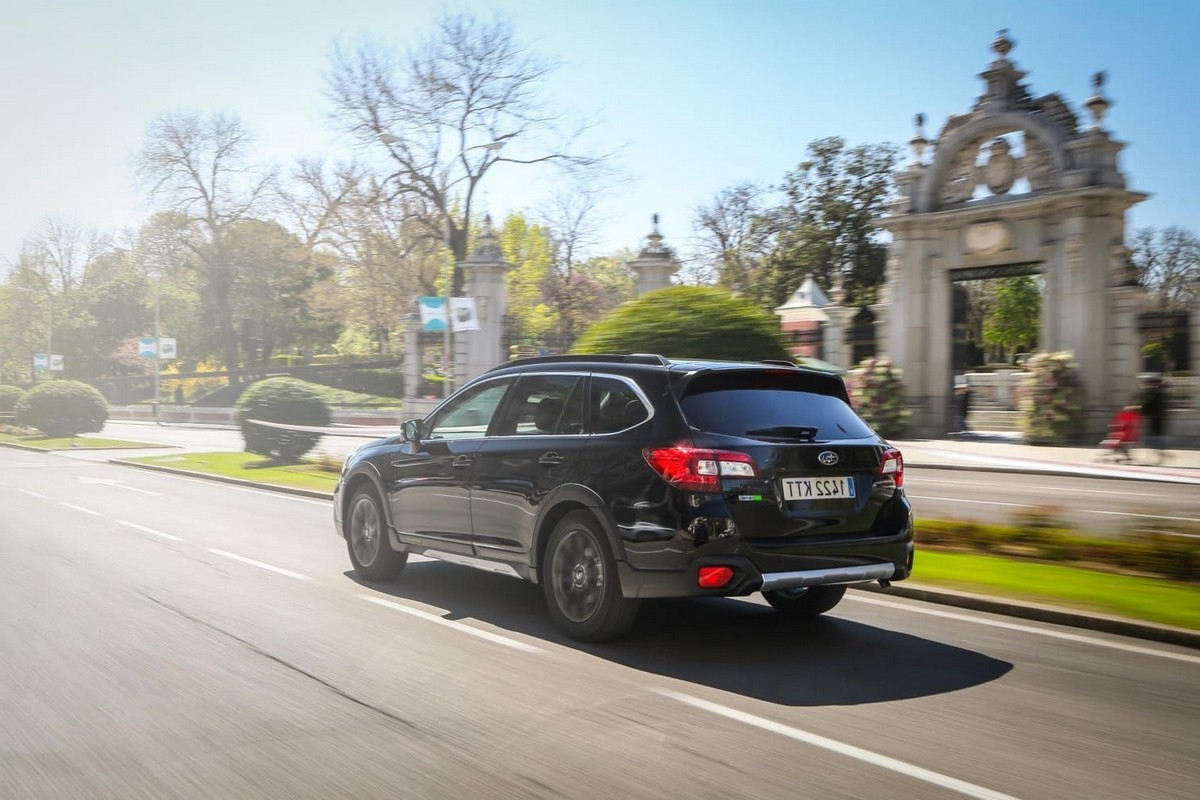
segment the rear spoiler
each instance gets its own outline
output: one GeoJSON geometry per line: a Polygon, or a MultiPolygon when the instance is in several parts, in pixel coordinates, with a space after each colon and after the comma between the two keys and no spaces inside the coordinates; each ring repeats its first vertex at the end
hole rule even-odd
{"type": "Polygon", "coordinates": [[[786,366],[789,379],[800,382],[801,386],[818,393],[837,397],[848,404],[850,401],[844,380],[840,376],[817,370],[810,369],[787,362],[780,362],[777,367],[774,362],[764,361],[764,367],[747,366],[743,368],[715,367],[688,365],[678,365],[671,370],[671,383],[677,399],[685,396],[691,383],[699,378],[739,373],[785,375],[784,370],[777,368],[786,366]]]}

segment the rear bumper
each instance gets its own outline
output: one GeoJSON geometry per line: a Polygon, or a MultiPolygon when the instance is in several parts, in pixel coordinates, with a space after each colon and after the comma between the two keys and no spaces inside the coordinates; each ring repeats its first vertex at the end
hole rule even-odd
{"type": "Polygon", "coordinates": [[[902,531],[891,536],[859,540],[841,545],[822,543],[800,552],[767,555],[753,551],[743,543],[722,548],[717,546],[675,551],[677,567],[662,564],[661,558],[653,564],[639,563],[639,553],[626,546],[628,560],[617,563],[623,596],[631,598],[650,598],[747,595],[757,591],[769,591],[827,585],[837,585],[904,580],[911,574],[914,554],[912,529],[910,521],[902,531]],[[735,575],[725,586],[717,589],[703,589],[698,582],[699,569],[704,566],[728,566],[735,575]]]}

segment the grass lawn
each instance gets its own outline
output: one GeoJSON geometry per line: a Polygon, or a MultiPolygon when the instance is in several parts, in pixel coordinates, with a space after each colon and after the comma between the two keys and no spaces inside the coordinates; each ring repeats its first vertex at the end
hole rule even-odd
{"type": "Polygon", "coordinates": [[[234,453],[213,452],[180,454],[134,458],[129,461],[211,474],[268,484],[324,491],[332,495],[338,476],[339,462],[331,472],[315,461],[307,461],[299,464],[276,466],[259,455],[244,452],[234,453]]]}
{"type": "Polygon", "coordinates": [[[1200,629],[1200,586],[1157,579],[1100,572],[1086,569],[983,555],[938,552],[918,549],[914,569],[913,580],[920,583],[1074,608],[1193,629],[1200,629]]]}
{"type": "Polygon", "coordinates": [[[80,436],[53,438],[37,435],[26,435],[0,434],[0,443],[9,442],[47,450],[96,449],[132,449],[170,447],[166,445],[102,438],[90,436],[80,436]]]}

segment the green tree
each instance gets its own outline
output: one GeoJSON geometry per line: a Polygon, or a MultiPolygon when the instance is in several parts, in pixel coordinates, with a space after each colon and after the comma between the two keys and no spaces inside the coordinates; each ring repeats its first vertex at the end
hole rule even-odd
{"type": "Polygon", "coordinates": [[[1037,345],[1041,304],[1041,280],[1033,276],[1018,276],[992,280],[988,288],[992,298],[989,309],[983,320],[983,341],[986,345],[999,348],[1004,352],[1008,362],[1021,347],[1032,350],[1037,345]]]}
{"type": "Polygon", "coordinates": [[[845,302],[854,306],[872,302],[884,275],[885,245],[873,220],[881,216],[893,187],[898,151],[892,144],[866,144],[850,147],[840,137],[829,137],[809,143],[807,160],[785,175],[781,188],[785,201],[755,218],[750,233],[766,239],[766,254],[748,282],[751,295],[767,309],[781,304],[809,273],[825,291],[840,283],[845,291],[845,302]]]}
{"type": "Polygon", "coordinates": [[[722,289],[709,287],[674,286],[648,293],[619,307],[588,329],[571,349],[578,353],[657,353],[671,357],[741,360],[788,359],[776,317],[722,289]]]}

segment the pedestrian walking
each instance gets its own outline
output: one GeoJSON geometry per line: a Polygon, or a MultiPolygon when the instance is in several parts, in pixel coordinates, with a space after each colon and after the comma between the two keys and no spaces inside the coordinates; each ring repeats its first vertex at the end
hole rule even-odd
{"type": "Polygon", "coordinates": [[[176,405],[179,406],[183,405],[184,398],[184,394],[183,390],[181,386],[177,385],[174,391],[174,400],[176,405]]]}
{"type": "Polygon", "coordinates": [[[968,421],[967,420],[970,408],[971,390],[965,380],[960,383],[956,383],[954,396],[955,416],[955,432],[965,433],[969,431],[968,421]]]}
{"type": "Polygon", "coordinates": [[[1144,438],[1145,446],[1155,451],[1157,464],[1162,464],[1168,457],[1166,446],[1166,396],[1161,378],[1156,377],[1149,380],[1142,392],[1140,411],[1144,422],[1144,438]]]}
{"type": "Polygon", "coordinates": [[[1111,420],[1106,437],[1099,443],[1103,449],[1101,456],[1102,460],[1110,458],[1115,461],[1127,463],[1132,462],[1132,447],[1138,442],[1140,426],[1140,406],[1135,402],[1131,402],[1116,413],[1111,420]]]}

